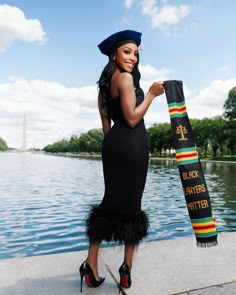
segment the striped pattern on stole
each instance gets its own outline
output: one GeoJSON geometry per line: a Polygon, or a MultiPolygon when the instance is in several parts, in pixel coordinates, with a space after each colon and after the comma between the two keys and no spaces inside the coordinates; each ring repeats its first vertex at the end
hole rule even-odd
{"type": "Polygon", "coordinates": [[[185,100],[183,90],[183,85],[182,81],[171,80],[169,81],[164,81],[164,85],[165,91],[171,123],[173,142],[176,153],[176,160],[179,171],[186,203],[193,229],[197,242],[197,246],[204,247],[208,247],[217,245],[217,236],[216,221],[212,214],[212,210],[211,203],[204,176],[197,150],[186,108],[185,100]]]}

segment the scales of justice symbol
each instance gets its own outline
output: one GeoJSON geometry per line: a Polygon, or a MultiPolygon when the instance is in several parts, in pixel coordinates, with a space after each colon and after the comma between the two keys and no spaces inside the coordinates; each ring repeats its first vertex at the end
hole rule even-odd
{"type": "Polygon", "coordinates": [[[176,127],[176,134],[180,135],[178,134],[180,134],[181,137],[177,140],[181,141],[185,141],[189,139],[184,136],[184,135],[188,133],[188,132],[187,128],[183,125],[180,124],[180,125],[176,127]]]}

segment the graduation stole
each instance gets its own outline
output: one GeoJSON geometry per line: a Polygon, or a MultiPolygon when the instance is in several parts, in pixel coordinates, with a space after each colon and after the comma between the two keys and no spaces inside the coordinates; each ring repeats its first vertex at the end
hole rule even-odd
{"type": "Polygon", "coordinates": [[[176,159],[181,179],[182,185],[187,207],[191,221],[193,230],[197,241],[197,246],[204,247],[208,247],[217,245],[217,238],[216,221],[212,214],[212,208],[203,172],[196,147],[189,119],[187,114],[182,81],[170,80],[172,81],[164,81],[164,87],[168,105],[169,113],[171,121],[172,133],[174,146],[176,153],[176,159]]]}

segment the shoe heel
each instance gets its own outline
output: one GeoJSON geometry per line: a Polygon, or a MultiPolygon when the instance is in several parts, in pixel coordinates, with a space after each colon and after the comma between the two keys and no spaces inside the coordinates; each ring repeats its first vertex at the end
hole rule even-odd
{"type": "Polygon", "coordinates": [[[105,278],[100,277],[99,280],[96,280],[96,279],[93,272],[91,268],[87,263],[85,260],[80,267],[79,269],[81,280],[81,288],[80,292],[82,293],[83,277],[85,277],[85,281],[88,287],[98,287],[104,282],[105,278]]]}
{"type": "Polygon", "coordinates": [[[83,280],[83,275],[81,275],[81,287],[80,291],[82,294],[82,290],[83,280]]]}
{"type": "Polygon", "coordinates": [[[120,279],[120,287],[119,291],[121,291],[122,286],[124,288],[130,288],[132,283],[130,270],[127,264],[124,262],[119,269],[120,279]]]}
{"type": "Polygon", "coordinates": [[[121,282],[119,285],[118,283],[119,293],[119,295],[122,289],[121,288],[121,282]]]}

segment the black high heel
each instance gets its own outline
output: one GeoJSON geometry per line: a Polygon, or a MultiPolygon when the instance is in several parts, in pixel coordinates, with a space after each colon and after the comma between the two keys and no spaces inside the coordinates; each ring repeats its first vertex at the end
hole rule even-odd
{"type": "Polygon", "coordinates": [[[81,282],[81,288],[80,292],[82,292],[83,278],[84,276],[85,278],[85,280],[88,287],[92,287],[94,288],[98,287],[103,283],[105,279],[104,277],[99,277],[101,278],[97,281],[92,270],[92,269],[89,264],[85,261],[84,261],[80,267],[79,272],[80,270],[81,282]]]}
{"type": "Polygon", "coordinates": [[[131,278],[131,274],[129,266],[124,262],[123,263],[120,267],[119,269],[120,279],[120,287],[129,288],[131,287],[132,282],[131,278]]]}

